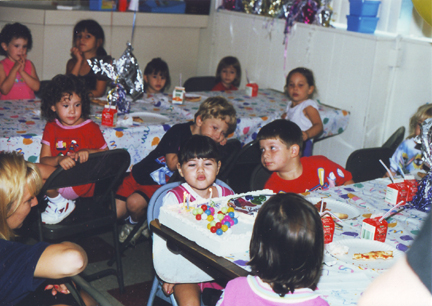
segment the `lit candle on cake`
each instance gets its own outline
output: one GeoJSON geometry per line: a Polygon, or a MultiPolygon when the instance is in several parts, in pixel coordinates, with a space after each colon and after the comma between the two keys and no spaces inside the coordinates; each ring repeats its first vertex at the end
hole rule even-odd
{"type": "Polygon", "coordinates": [[[183,207],[184,207],[186,203],[187,193],[188,192],[184,191],[183,196],[183,207]]]}
{"type": "Polygon", "coordinates": [[[210,194],[208,204],[210,206],[212,195],[212,189],[210,186],[209,190],[210,194]]]}
{"type": "Polygon", "coordinates": [[[190,194],[187,194],[186,198],[187,200],[187,210],[189,210],[189,209],[190,205],[189,207],[190,203],[190,194]]]}

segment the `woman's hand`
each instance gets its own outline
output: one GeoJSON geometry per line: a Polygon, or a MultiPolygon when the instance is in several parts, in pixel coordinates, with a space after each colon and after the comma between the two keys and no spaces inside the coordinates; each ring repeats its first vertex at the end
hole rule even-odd
{"type": "Polygon", "coordinates": [[[50,284],[46,286],[44,290],[51,290],[51,292],[53,296],[57,295],[57,293],[68,294],[70,294],[70,292],[67,288],[65,284],[58,284],[54,285],[50,284]]]}
{"type": "Polygon", "coordinates": [[[167,296],[173,293],[173,289],[175,285],[176,284],[168,283],[163,283],[163,284],[162,288],[164,292],[167,296]]]}

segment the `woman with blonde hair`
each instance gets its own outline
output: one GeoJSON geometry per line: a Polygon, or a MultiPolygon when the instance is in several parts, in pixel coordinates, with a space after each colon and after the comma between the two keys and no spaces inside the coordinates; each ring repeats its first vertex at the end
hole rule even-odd
{"type": "MultiPolygon", "coordinates": [[[[0,300],[2,305],[14,305],[25,298],[30,292],[34,291],[49,279],[59,279],[76,275],[83,271],[87,264],[87,255],[81,247],[71,242],[64,242],[51,245],[45,242],[39,242],[33,245],[27,245],[12,241],[15,236],[14,230],[21,227],[31,208],[38,204],[36,197],[42,186],[42,182],[39,171],[36,165],[25,161],[23,157],[15,152],[0,152],[0,300]]],[[[69,293],[66,286],[62,285],[49,285],[44,288],[51,290],[53,295],[59,293],[69,293]]],[[[36,296],[32,298],[31,304],[36,306],[37,298],[36,296]]]]}

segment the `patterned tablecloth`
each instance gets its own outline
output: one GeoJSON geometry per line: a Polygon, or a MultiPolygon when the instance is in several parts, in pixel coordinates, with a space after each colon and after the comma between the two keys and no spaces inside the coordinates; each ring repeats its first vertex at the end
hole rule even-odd
{"type": "MultiPolygon", "coordinates": [[[[112,128],[101,125],[101,129],[110,149],[125,148],[129,151],[133,164],[143,159],[157,145],[164,134],[172,125],[193,119],[200,103],[207,97],[221,95],[225,97],[233,103],[237,112],[237,129],[232,137],[238,138],[243,144],[254,140],[259,129],[264,125],[280,117],[284,111],[287,103],[287,97],[281,93],[271,90],[259,90],[258,96],[253,98],[246,96],[243,90],[228,92],[202,92],[193,94],[201,96],[201,100],[197,102],[187,102],[183,105],[174,105],[170,103],[171,97],[167,95],[158,95],[150,96],[132,103],[131,112],[143,119],[145,123],[138,123],[126,120],[122,120],[123,116],[119,116],[118,126],[112,128]]],[[[0,150],[17,151],[24,154],[26,160],[37,163],[40,154],[42,133],[46,122],[40,118],[40,102],[32,100],[16,100],[14,101],[0,101],[0,150]]],[[[324,124],[324,132],[319,138],[327,137],[342,133],[347,127],[349,120],[349,112],[320,104],[319,111],[324,124]]],[[[100,125],[102,106],[93,105],[91,119],[100,125]]]]}
{"type": "MultiPolygon", "coordinates": [[[[348,245],[357,249],[368,248],[370,243],[381,243],[360,238],[362,221],[374,214],[383,214],[393,207],[384,201],[387,184],[391,183],[389,179],[379,179],[375,180],[346,186],[335,187],[325,191],[321,190],[306,194],[307,197],[320,197],[328,200],[335,200],[359,211],[358,217],[351,219],[343,220],[344,227],[336,227],[333,242],[348,245]]],[[[324,263],[318,287],[319,294],[332,305],[356,305],[362,293],[372,281],[396,261],[396,257],[389,263],[383,261],[373,268],[365,267],[366,263],[362,261],[360,266],[335,258],[325,250],[324,263]]],[[[388,229],[386,241],[381,250],[386,250],[394,248],[400,257],[407,251],[421,228],[422,224],[428,214],[414,209],[405,209],[387,219],[388,229]]],[[[228,255],[227,259],[234,262],[245,269],[250,270],[246,263],[249,259],[249,253],[228,255]]]]}

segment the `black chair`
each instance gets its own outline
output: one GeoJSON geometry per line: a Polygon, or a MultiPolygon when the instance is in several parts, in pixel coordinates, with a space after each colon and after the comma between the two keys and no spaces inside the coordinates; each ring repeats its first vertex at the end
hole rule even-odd
{"type": "Polygon", "coordinates": [[[198,77],[192,77],[186,80],[183,86],[184,87],[186,92],[208,91],[211,91],[215,85],[215,80],[216,80],[215,76],[202,76],[198,77]]]}
{"type": "Polygon", "coordinates": [[[79,235],[83,234],[90,235],[100,229],[112,228],[116,262],[116,269],[108,269],[89,275],[82,275],[85,280],[92,281],[110,275],[115,275],[117,278],[120,292],[124,292],[124,285],[122,264],[119,249],[116,209],[114,191],[130,164],[130,155],[125,149],[117,149],[90,154],[87,162],[83,163],[79,163],[74,167],[68,170],[64,170],[60,167],[48,178],[39,194],[43,196],[47,190],[56,189],[64,187],[81,185],[89,183],[95,183],[95,187],[94,196],[90,198],[78,198],[76,201],[76,208],[69,216],[60,223],[51,225],[42,223],[40,215],[44,208],[44,205],[40,205],[37,218],[37,232],[40,241],[48,240],[51,241],[62,241],[68,238],[75,238],[79,235]]]}
{"type": "Polygon", "coordinates": [[[250,190],[260,190],[264,189],[264,186],[267,181],[270,177],[272,173],[272,172],[268,170],[260,164],[253,171],[250,180],[250,190]]]}
{"type": "Polygon", "coordinates": [[[227,181],[226,180],[234,166],[238,158],[239,154],[240,151],[242,147],[241,143],[238,139],[232,138],[233,139],[229,139],[225,145],[221,147],[222,158],[221,161],[221,168],[218,175],[218,178],[223,181],[227,181]]]}
{"type": "Polygon", "coordinates": [[[225,180],[230,187],[237,193],[241,193],[245,192],[250,191],[250,178],[254,169],[257,165],[261,164],[261,154],[258,141],[255,140],[248,143],[243,146],[239,153],[236,161],[229,173],[228,177],[225,180]]]}
{"type": "Polygon", "coordinates": [[[369,148],[361,149],[357,150],[350,154],[347,160],[346,166],[346,170],[350,171],[353,177],[354,182],[361,182],[379,178],[385,176],[386,170],[378,160],[382,160],[388,168],[390,163],[389,159],[393,155],[394,151],[392,148],[384,147],[378,147],[376,148],[369,148]]]}
{"type": "Polygon", "coordinates": [[[382,146],[383,147],[385,147],[393,149],[394,152],[397,148],[402,142],[404,138],[405,132],[405,128],[406,127],[402,126],[396,130],[388,139],[382,146]]]}

